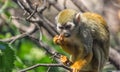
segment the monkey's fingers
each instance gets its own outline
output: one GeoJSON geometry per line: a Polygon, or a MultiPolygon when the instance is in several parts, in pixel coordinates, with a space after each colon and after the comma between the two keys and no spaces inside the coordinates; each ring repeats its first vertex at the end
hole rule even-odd
{"type": "Polygon", "coordinates": [[[54,43],[60,45],[62,45],[64,41],[64,37],[60,35],[56,35],[53,39],[54,43]]]}
{"type": "Polygon", "coordinates": [[[67,56],[61,55],[60,59],[63,64],[69,66],[73,63],[66,57],[67,56]]]}
{"type": "Polygon", "coordinates": [[[53,41],[55,44],[59,44],[59,36],[57,34],[53,39],[53,41]]]}
{"type": "Polygon", "coordinates": [[[70,66],[73,70],[73,72],[78,72],[87,64],[87,60],[85,59],[80,59],[76,61],[70,66]]]}
{"type": "Polygon", "coordinates": [[[80,70],[76,69],[75,70],[73,67],[72,72],[80,72],[80,70]]]}
{"type": "Polygon", "coordinates": [[[62,42],[64,39],[64,35],[62,34],[61,35],[60,33],[59,38],[62,42]]]}

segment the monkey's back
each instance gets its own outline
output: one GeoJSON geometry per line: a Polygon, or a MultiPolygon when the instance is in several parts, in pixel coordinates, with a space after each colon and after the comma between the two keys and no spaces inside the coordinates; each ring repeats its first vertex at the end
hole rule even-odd
{"type": "Polygon", "coordinates": [[[93,57],[92,62],[93,68],[98,68],[98,70],[101,70],[105,63],[108,57],[109,49],[109,32],[107,24],[103,17],[98,14],[87,12],[85,13],[83,13],[81,17],[83,19],[81,19],[84,24],[86,24],[86,25],[89,29],[92,35],[93,39],[93,49],[92,47],[93,53],[93,57]]]}
{"type": "Polygon", "coordinates": [[[81,19],[84,24],[86,24],[86,26],[90,29],[94,39],[107,40],[109,40],[109,32],[107,24],[103,17],[98,14],[94,13],[86,12],[87,13],[83,13],[81,17],[83,19],[81,19]]]}

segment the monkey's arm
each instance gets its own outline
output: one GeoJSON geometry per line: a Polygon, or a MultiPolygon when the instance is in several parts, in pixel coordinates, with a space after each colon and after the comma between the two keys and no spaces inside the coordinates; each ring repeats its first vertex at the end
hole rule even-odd
{"type": "MultiPolygon", "coordinates": [[[[73,70],[73,72],[77,72],[81,70],[83,68],[88,64],[90,63],[93,57],[92,47],[93,45],[93,39],[89,29],[84,25],[81,26],[79,32],[80,30],[79,34],[81,35],[79,35],[81,40],[84,47],[82,48],[84,49],[83,52],[84,50],[82,57],[81,56],[78,60],[74,60],[76,61],[71,65],[71,67],[73,70]]],[[[78,56],[79,58],[79,54],[82,54],[80,53],[78,53],[78,56]]],[[[73,56],[74,56],[74,55],[73,54],[73,56]]]]}
{"type": "Polygon", "coordinates": [[[90,62],[93,56],[93,53],[92,52],[90,53],[85,57],[75,61],[71,66],[71,68],[74,70],[71,72],[78,72],[85,66],[90,62]]]}
{"type": "MultiPolygon", "coordinates": [[[[65,41],[64,43],[64,37],[61,35],[57,35],[53,38],[53,42],[56,44],[61,45],[59,46],[64,46],[65,41]]],[[[65,65],[71,65],[73,63],[66,57],[68,56],[61,55],[60,58],[61,62],[65,65]]]]}
{"type": "MultiPolygon", "coordinates": [[[[84,47],[83,47],[85,52],[83,52],[84,54],[83,53],[84,58],[79,58],[79,60],[76,60],[74,63],[70,62],[70,60],[65,56],[61,56],[61,58],[60,58],[63,63],[63,64],[67,65],[67,63],[72,63],[71,68],[74,70],[79,70],[89,63],[91,61],[92,57],[92,46],[93,40],[91,35],[89,31],[89,30],[84,27],[83,27],[79,29],[81,30],[80,31],[79,34],[81,35],[79,35],[82,41],[82,43],[84,47]]],[[[65,45],[64,38],[64,37],[60,35],[56,35],[53,40],[54,42],[55,43],[59,45],[63,46],[64,49],[64,43],[65,45]]],[[[82,53],[78,53],[78,57],[79,55],[80,54],[82,53]]],[[[73,55],[72,57],[77,57],[73,55]]]]}
{"type": "Polygon", "coordinates": [[[79,35],[84,47],[86,52],[85,51],[86,55],[92,52],[93,42],[92,33],[91,35],[90,29],[83,24],[82,24],[79,29],[80,32],[78,33],[81,35],[79,35]]]}

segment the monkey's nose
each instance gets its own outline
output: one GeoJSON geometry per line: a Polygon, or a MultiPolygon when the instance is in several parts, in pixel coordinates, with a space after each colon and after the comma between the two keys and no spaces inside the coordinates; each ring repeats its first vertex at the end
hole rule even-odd
{"type": "Polygon", "coordinates": [[[64,33],[65,38],[66,37],[70,37],[72,35],[69,33],[64,33]]]}

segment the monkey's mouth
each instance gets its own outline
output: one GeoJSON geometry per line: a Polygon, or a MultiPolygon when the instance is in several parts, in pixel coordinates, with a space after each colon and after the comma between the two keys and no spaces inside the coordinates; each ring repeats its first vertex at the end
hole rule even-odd
{"type": "Polygon", "coordinates": [[[64,33],[59,35],[62,36],[66,38],[70,37],[72,35],[69,33],[64,33]]]}
{"type": "Polygon", "coordinates": [[[69,37],[72,36],[68,33],[65,33],[64,35],[65,37],[69,37]]]}

